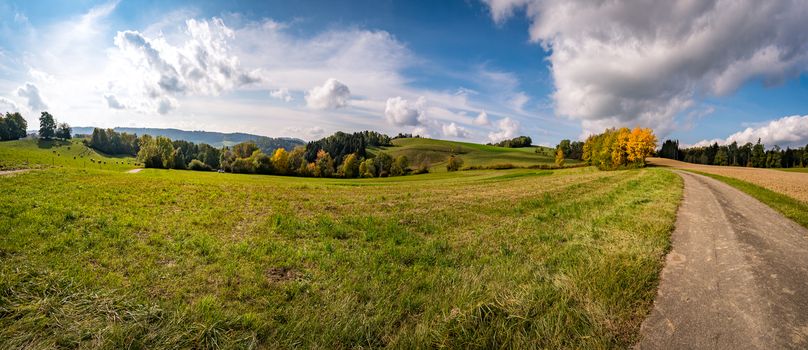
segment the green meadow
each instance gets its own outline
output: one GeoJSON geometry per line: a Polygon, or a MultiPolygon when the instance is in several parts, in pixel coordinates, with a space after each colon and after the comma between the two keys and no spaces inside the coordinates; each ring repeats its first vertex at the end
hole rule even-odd
{"type": "MultiPolygon", "coordinates": [[[[375,179],[325,179],[148,169],[132,174],[134,159],[110,157],[86,150],[78,141],[56,147],[27,140],[0,143],[0,163],[4,169],[34,168],[27,172],[0,176],[0,342],[3,348],[102,348],[113,349],[194,348],[406,348],[627,348],[636,341],[640,324],[652,304],[681,193],[682,180],[670,171],[656,168],[603,172],[588,167],[558,170],[511,169],[444,172],[375,179]]],[[[552,155],[528,149],[502,151],[497,147],[462,144],[466,165],[510,163],[531,166],[539,156],[552,163],[552,155]]],[[[386,150],[393,153],[426,146],[406,142],[386,150]]],[[[437,143],[430,150],[437,163],[445,145],[437,143]]]]}
{"type": "MultiPolygon", "coordinates": [[[[394,157],[405,155],[415,165],[422,159],[426,159],[431,166],[429,171],[434,172],[446,171],[446,162],[450,155],[455,154],[463,159],[464,167],[511,167],[554,166],[555,156],[555,149],[541,146],[536,146],[520,148],[510,148],[471,143],[421,138],[404,138],[393,140],[394,147],[381,147],[371,151],[373,152],[382,151],[387,152],[394,157]]],[[[579,164],[577,160],[566,159],[568,165],[579,164]]]]}

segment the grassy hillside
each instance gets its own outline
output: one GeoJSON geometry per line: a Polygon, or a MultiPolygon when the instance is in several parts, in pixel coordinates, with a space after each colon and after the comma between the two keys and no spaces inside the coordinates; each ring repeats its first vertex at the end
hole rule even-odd
{"type": "MultiPolygon", "coordinates": [[[[426,157],[432,166],[431,171],[445,171],[446,160],[452,154],[458,154],[463,159],[465,167],[472,166],[488,166],[510,164],[516,167],[526,167],[543,164],[549,165],[554,164],[555,156],[554,149],[547,147],[538,146],[522,148],[509,148],[490,146],[480,144],[421,138],[404,138],[393,140],[394,147],[384,147],[380,149],[394,156],[406,155],[411,163],[415,163],[421,156],[426,157]]],[[[576,160],[566,160],[568,164],[580,163],[576,160]]]]}
{"type": "Polygon", "coordinates": [[[35,168],[52,167],[69,167],[121,171],[135,168],[135,160],[131,157],[123,157],[104,155],[82,144],[81,140],[75,139],[69,141],[53,140],[21,139],[22,140],[0,142],[0,170],[35,168]]]}
{"type": "MultiPolygon", "coordinates": [[[[348,348],[366,347],[421,348],[610,348],[631,346],[642,320],[651,305],[681,190],[681,178],[663,169],[600,172],[587,168],[548,171],[523,169],[430,174],[379,179],[319,179],[147,169],[137,174],[80,167],[80,161],[0,178],[0,347],[7,348],[348,348]]],[[[47,161],[50,150],[0,142],[0,159],[6,164],[27,158],[47,161]]],[[[468,146],[468,154],[478,151],[485,146],[468,146]]]]}

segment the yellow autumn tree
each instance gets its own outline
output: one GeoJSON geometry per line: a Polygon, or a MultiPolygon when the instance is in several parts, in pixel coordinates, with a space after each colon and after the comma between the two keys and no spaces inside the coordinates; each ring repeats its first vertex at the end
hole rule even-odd
{"type": "Polygon", "coordinates": [[[287,174],[289,169],[289,155],[284,148],[279,148],[275,150],[271,159],[274,166],[278,174],[287,174]]]}
{"type": "Polygon", "coordinates": [[[606,130],[600,134],[590,136],[586,141],[583,148],[583,159],[586,163],[597,167],[604,170],[611,169],[637,167],[641,167],[645,166],[645,158],[653,154],[657,141],[656,137],[651,129],[635,128],[632,130],[625,128],[616,129],[612,128],[606,130]]]}
{"type": "Polygon", "coordinates": [[[650,128],[634,128],[630,135],[628,143],[628,161],[630,162],[637,163],[644,167],[645,164],[645,158],[652,155],[656,147],[657,139],[653,132],[650,128]]]}
{"type": "Polygon", "coordinates": [[[563,167],[565,162],[563,149],[559,148],[558,148],[556,152],[555,163],[558,167],[563,167]]]}

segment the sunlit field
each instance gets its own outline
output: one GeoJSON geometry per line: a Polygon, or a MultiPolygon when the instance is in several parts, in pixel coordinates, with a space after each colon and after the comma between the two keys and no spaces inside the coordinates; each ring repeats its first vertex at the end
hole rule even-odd
{"type": "Polygon", "coordinates": [[[651,305],[682,187],[678,176],[662,169],[603,172],[592,169],[467,171],[374,179],[321,179],[148,169],[132,175],[121,169],[100,170],[73,164],[0,177],[0,338],[7,347],[204,348],[351,348],[358,347],[542,348],[627,347],[637,338],[639,325],[651,305]]]}

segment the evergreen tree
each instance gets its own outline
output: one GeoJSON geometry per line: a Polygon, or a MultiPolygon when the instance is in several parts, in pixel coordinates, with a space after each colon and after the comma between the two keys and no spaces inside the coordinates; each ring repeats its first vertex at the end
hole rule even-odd
{"type": "Polygon", "coordinates": [[[50,113],[45,111],[41,112],[40,121],[39,138],[50,139],[55,136],[56,128],[56,122],[54,118],[50,113]]]}

